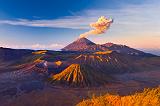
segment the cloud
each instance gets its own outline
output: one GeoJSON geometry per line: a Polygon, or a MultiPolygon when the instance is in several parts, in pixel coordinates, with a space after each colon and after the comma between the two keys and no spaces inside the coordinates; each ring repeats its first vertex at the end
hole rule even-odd
{"type": "Polygon", "coordinates": [[[55,49],[59,49],[63,47],[63,45],[59,44],[51,44],[47,45],[41,44],[35,44],[30,46],[32,47],[30,48],[35,49],[52,49],[50,50],[55,49]]]}
{"type": "Polygon", "coordinates": [[[112,22],[113,24],[113,19],[108,19],[104,16],[101,16],[98,20],[97,22],[93,23],[90,24],[90,27],[93,28],[93,29],[80,35],[80,38],[87,37],[90,35],[96,35],[100,34],[105,33],[105,32],[110,26],[112,22]]]}
{"type": "Polygon", "coordinates": [[[64,28],[79,29],[88,29],[87,25],[85,24],[89,23],[87,21],[83,19],[83,16],[74,16],[72,17],[66,17],[62,19],[58,19],[46,20],[33,20],[23,19],[7,20],[0,20],[0,24],[4,24],[15,25],[24,26],[37,27],[41,27],[56,28],[64,28]]]}
{"type": "Polygon", "coordinates": [[[115,21],[114,26],[117,27],[124,26],[124,29],[128,27],[129,24],[129,28],[134,27],[142,27],[142,25],[149,28],[152,26],[148,26],[153,24],[155,25],[158,26],[160,25],[160,21],[158,21],[160,17],[160,11],[159,13],[160,8],[159,6],[160,2],[156,1],[156,2],[140,4],[138,5],[127,5],[120,7],[122,8],[114,9],[95,9],[97,10],[92,9],[83,11],[77,15],[71,16],[62,17],[58,19],[52,19],[46,20],[41,19],[33,20],[24,19],[6,20],[0,20],[0,24],[18,25],[36,27],[41,27],[58,28],[62,28],[81,29],[91,29],[87,26],[91,23],[96,21],[99,16],[107,16],[115,18],[115,21]]]}
{"type": "Polygon", "coordinates": [[[52,44],[47,44],[49,45],[45,44],[40,44],[36,43],[38,44],[28,45],[15,45],[11,44],[13,45],[1,44],[0,46],[3,47],[8,48],[21,49],[31,49],[38,50],[42,49],[53,50],[59,50],[63,47],[65,47],[63,45],[54,43],[52,44]]]}

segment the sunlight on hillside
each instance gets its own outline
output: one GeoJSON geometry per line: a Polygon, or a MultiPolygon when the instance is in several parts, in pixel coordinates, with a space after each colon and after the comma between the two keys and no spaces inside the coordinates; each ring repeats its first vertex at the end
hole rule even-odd
{"type": "Polygon", "coordinates": [[[107,54],[113,53],[112,52],[112,50],[109,50],[105,51],[101,51],[93,53],[95,54],[104,54],[102,55],[107,54]]]}
{"type": "Polygon", "coordinates": [[[87,65],[76,64],[72,64],[69,66],[60,73],[58,74],[53,75],[52,78],[52,83],[63,84],[76,87],[80,87],[93,86],[103,85],[109,82],[107,81],[112,79],[111,78],[111,77],[102,73],[99,71],[97,71],[93,68],[87,65]]]}
{"type": "Polygon", "coordinates": [[[48,51],[46,50],[39,50],[41,51],[32,52],[32,54],[44,54],[48,51]]]}
{"type": "Polygon", "coordinates": [[[38,59],[34,60],[34,63],[39,63],[44,61],[45,60],[41,60],[39,57],[38,59]]]}
{"type": "Polygon", "coordinates": [[[146,89],[141,93],[136,93],[132,95],[126,96],[113,95],[107,94],[103,96],[95,97],[94,97],[91,99],[85,100],[81,102],[76,106],[160,106],[160,87],[157,88],[147,89],[146,89]]]}
{"type": "Polygon", "coordinates": [[[68,82],[72,79],[74,83],[75,82],[83,80],[83,77],[80,69],[80,65],[78,64],[72,64],[72,65],[65,69],[66,70],[61,73],[53,76],[54,81],[56,79],[57,80],[61,80],[62,79],[68,82]],[[78,73],[79,75],[80,76],[77,75],[78,73]],[[78,78],[75,77],[78,76],[78,78]]]}
{"type": "Polygon", "coordinates": [[[83,56],[81,55],[78,56],[74,59],[78,59],[83,56]]]}
{"type": "Polygon", "coordinates": [[[62,63],[62,61],[57,61],[54,63],[58,66],[60,66],[62,63]]]}

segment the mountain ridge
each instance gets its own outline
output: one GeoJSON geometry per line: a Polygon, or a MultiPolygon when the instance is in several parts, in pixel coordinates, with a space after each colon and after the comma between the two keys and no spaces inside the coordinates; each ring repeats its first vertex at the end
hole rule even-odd
{"type": "Polygon", "coordinates": [[[107,50],[117,51],[115,52],[131,55],[147,56],[153,56],[153,54],[147,53],[144,52],[130,47],[125,45],[117,44],[112,43],[110,42],[103,44],[97,44],[91,41],[86,38],[80,38],[76,40],[68,45],[61,49],[63,51],[72,51],[85,52],[89,52],[104,51],[109,51],[107,50]]]}

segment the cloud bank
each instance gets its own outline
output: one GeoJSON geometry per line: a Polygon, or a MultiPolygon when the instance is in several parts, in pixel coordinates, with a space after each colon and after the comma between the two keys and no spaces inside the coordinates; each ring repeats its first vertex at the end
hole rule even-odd
{"type": "Polygon", "coordinates": [[[2,47],[8,48],[21,49],[27,49],[40,50],[45,50],[43,49],[52,50],[60,50],[60,48],[64,47],[64,46],[60,44],[55,44],[57,43],[53,44],[55,43],[51,44],[40,44],[36,43],[38,44],[26,45],[16,45],[12,44],[14,45],[1,44],[2,47]]]}

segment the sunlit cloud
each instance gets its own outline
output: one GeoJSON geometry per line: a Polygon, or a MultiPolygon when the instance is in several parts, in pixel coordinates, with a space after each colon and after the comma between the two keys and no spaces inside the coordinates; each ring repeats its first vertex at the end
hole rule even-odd
{"type": "Polygon", "coordinates": [[[84,33],[80,34],[79,38],[81,38],[85,37],[85,38],[91,35],[99,35],[105,33],[108,28],[109,30],[109,28],[111,24],[112,22],[113,24],[113,19],[109,18],[111,19],[107,19],[105,16],[101,16],[97,21],[98,22],[91,23],[90,26],[92,28],[94,28],[84,33]]]}
{"type": "Polygon", "coordinates": [[[30,48],[35,49],[51,49],[51,50],[55,49],[59,49],[65,46],[61,45],[62,44],[51,44],[47,45],[41,44],[35,44],[30,46],[32,47],[30,48]]]}
{"type": "Polygon", "coordinates": [[[88,27],[87,28],[87,23],[90,23],[86,21],[88,20],[84,20],[84,18],[80,17],[76,16],[78,17],[73,17],[61,19],[45,20],[33,20],[23,19],[7,20],[0,20],[0,24],[6,24],[10,25],[23,26],[37,27],[41,27],[56,28],[64,28],[79,29],[87,29],[88,27]]]}
{"type": "Polygon", "coordinates": [[[13,45],[4,44],[0,44],[1,47],[9,48],[20,49],[30,49],[39,50],[43,49],[52,50],[60,50],[60,48],[65,47],[63,45],[54,43],[52,44],[47,44],[49,45],[45,44],[40,44],[36,43],[38,44],[26,45],[15,45],[11,44],[13,45]]]}

